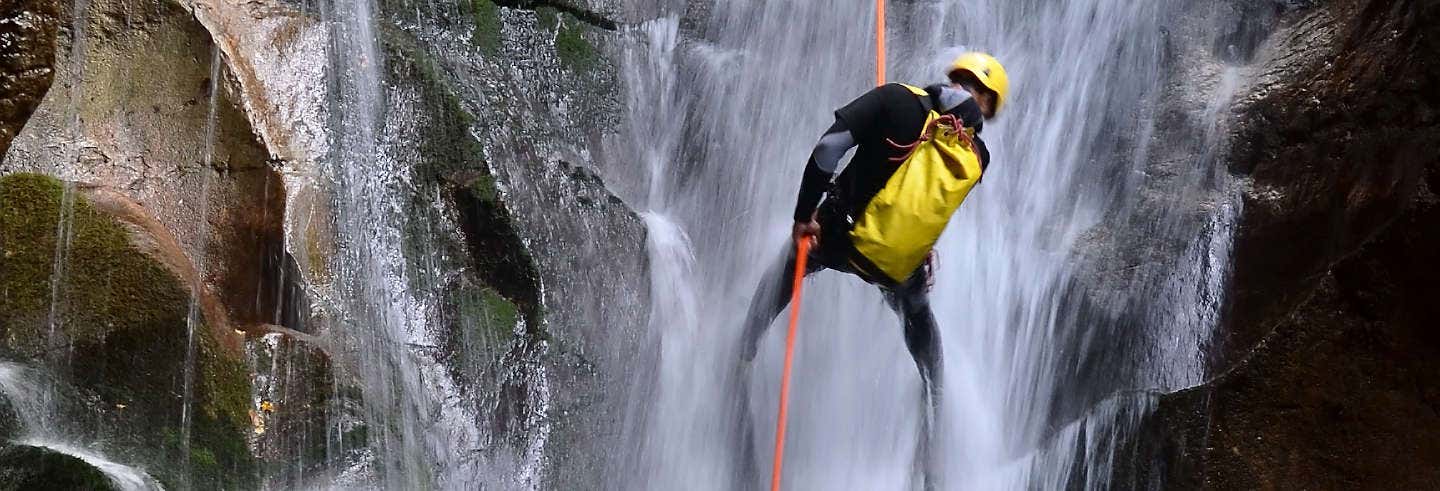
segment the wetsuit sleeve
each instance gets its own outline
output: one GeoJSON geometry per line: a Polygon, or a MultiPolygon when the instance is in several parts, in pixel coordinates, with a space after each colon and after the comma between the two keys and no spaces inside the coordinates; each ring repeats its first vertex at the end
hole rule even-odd
{"type": "Polygon", "coordinates": [[[817,143],[806,166],[793,216],[797,222],[809,221],[839,166],[839,162],[845,152],[857,144],[851,132],[838,118],[817,143]]]}

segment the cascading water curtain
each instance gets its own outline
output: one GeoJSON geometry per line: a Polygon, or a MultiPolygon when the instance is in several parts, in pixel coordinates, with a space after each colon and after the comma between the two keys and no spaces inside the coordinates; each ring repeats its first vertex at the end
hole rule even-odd
{"type": "Polygon", "coordinates": [[[373,0],[335,1],[322,5],[322,16],[331,29],[330,76],[330,156],[323,176],[335,202],[337,256],[332,259],[334,296],[320,301],[334,312],[330,334],[342,348],[337,365],[337,392],[358,393],[358,407],[336,404],[345,414],[336,416],[329,439],[331,454],[343,459],[336,487],[377,486],[387,489],[471,489],[489,484],[519,482],[492,460],[475,403],[455,379],[443,355],[444,316],[440,298],[441,278],[449,274],[437,260],[439,235],[454,228],[437,221],[440,190],[416,185],[416,169],[427,157],[413,140],[421,121],[411,106],[414,95],[387,81],[389,54],[378,29],[382,13],[373,0]]]}
{"type": "MultiPolygon", "coordinates": [[[[1196,384],[1203,375],[1203,352],[1219,305],[1234,206],[1222,200],[1199,220],[1187,216],[1182,198],[1141,203],[1132,196],[1145,184],[1144,165],[1170,142],[1154,142],[1156,104],[1164,77],[1162,25],[1178,9],[1173,2],[993,0],[891,4],[890,79],[920,84],[940,82],[947,62],[966,50],[987,50],[1003,60],[1011,75],[1013,98],[983,132],[995,160],[939,244],[939,273],[931,297],[942,330],[947,384],[942,429],[946,489],[1107,488],[1114,449],[1152,402],[1148,394],[1196,384]],[[1101,229],[1112,235],[1144,234],[1155,243],[1186,242],[1163,274],[1138,277],[1115,292],[1092,293],[1078,266],[1090,248],[1106,246],[1101,229]]],[[[739,481],[750,459],[768,470],[782,335],[772,324],[750,377],[730,384],[742,317],[759,275],[785,245],[794,197],[809,148],[832,119],[831,111],[870,87],[873,77],[872,1],[769,2],[739,0],[692,8],[677,3],[658,10],[701,16],[684,22],[674,13],[632,27],[635,47],[626,53],[623,71],[631,105],[630,130],[646,173],[633,184],[648,191],[655,307],[651,326],[660,374],[638,376],[627,431],[626,473],[615,485],[723,489],[758,486],[760,481],[739,481]],[[754,435],[734,435],[748,419],[754,435]]],[[[812,278],[801,320],[786,458],[785,486],[800,489],[903,489],[915,484],[919,378],[901,339],[900,323],[874,289],[853,277],[824,272],[812,278]]],[[[1197,151],[1177,196],[1208,195],[1223,187],[1207,169],[1219,150],[1197,151]]]]}
{"type": "Polygon", "coordinates": [[[397,168],[382,151],[380,139],[385,103],[382,81],[383,58],[375,34],[375,5],[373,0],[345,0],[322,5],[322,15],[331,27],[330,113],[331,155],[326,169],[336,202],[337,242],[341,251],[336,260],[338,323],[333,329],[345,348],[337,376],[361,388],[363,432],[334,430],[335,448],[365,448],[352,464],[356,481],[341,485],[377,484],[392,489],[432,486],[434,456],[421,442],[426,430],[422,423],[423,401],[415,368],[405,349],[413,318],[406,285],[397,229],[397,168]]]}

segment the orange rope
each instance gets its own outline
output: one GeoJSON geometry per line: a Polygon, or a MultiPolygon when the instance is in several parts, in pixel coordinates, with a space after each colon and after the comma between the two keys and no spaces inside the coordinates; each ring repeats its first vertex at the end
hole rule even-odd
{"type": "Polygon", "coordinates": [[[876,82],[877,86],[885,84],[886,78],[886,74],[885,70],[886,64],[885,33],[885,0],[876,0],[876,82]]]}
{"type": "MultiPolygon", "coordinates": [[[[774,462],[772,472],[771,491],[779,491],[782,473],[784,446],[788,412],[790,378],[801,303],[801,294],[808,255],[811,244],[811,240],[801,240],[797,244],[790,318],[782,376],[776,435],[774,462]]],[[[876,0],[876,85],[883,85],[886,79],[885,68],[885,0],[876,0]]]]}
{"type": "Polygon", "coordinates": [[[791,303],[791,311],[782,376],[776,435],[774,465],[772,471],[771,491],[778,491],[780,487],[789,396],[788,396],[793,355],[800,310],[801,293],[808,255],[811,244],[811,240],[802,240],[797,243],[793,289],[791,303]]]}

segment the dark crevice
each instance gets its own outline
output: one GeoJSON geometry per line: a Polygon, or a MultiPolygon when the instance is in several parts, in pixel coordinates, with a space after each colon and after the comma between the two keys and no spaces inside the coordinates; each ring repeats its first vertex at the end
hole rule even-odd
{"type": "Polygon", "coordinates": [[[493,0],[496,5],[509,8],[532,11],[545,7],[551,8],[557,11],[568,14],[585,23],[600,29],[611,31],[617,31],[620,24],[598,12],[585,9],[568,3],[555,0],[493,0]]]}
{"type": "Polygon", "coordinates": [[[489,176],[473,178],[468,184],[456,187],[454,199],[461,216],[461,230],[478,275],[487,286],[495,289],[498,294],[517,305],[526,321],[527,328],[534,333],[540,329],[540,307],[538,274],[533,261],[507,210],[494,194],[493,188],[483,183],[489,176]]]}
{"type": "Polygon", "coordinates": [[[256,307],[254,311],[260,314],[259,319],[269,318],[269,323],[304,333],[310,333],[309,327],[304,321],[310,317],[311,308],[308,297],[304,290],[303,277],[297,262],[283,247],[283,242],[266,248],[262,261],[262,268],[259,282],[261,286],[255,298],[256,307]]]}

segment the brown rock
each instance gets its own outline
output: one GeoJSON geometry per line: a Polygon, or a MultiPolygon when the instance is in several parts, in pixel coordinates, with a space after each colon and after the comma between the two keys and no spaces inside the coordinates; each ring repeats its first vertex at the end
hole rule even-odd
{"type": "Polygon", "coordinates": [[[1440,484],[1440,382],[1440,334],[1433,329],[1440,314],[1440,287],[1432,277],[1440,260],[1440,200],[1426,191],[1421,199],[1373,241],[1325,274],[1300,306],[1282,320],[1272,334],[1235,367],[1204,387],[1163,398],[1146,443],[1171,466],[1167,484],[1172,488],[1247,489],[1428,489],[1440,484]]]}
{"type": "Polygon", "coordinates": [[[58,2],[54,0],[19,0],[0,3],[0,160],[2,160],[12,140],[28,120],[50,87],[54,75],[55,45],[58,22],[58,2]]]}
{"type": "Polygon", "coordinates": [[[0,164],[0,174],[25,171],[47,173],[108,188],[133,201],[171,235],[210,288],[224,294],[218,297],[227,316],[244,325],[261,322],[281,322],[275,316],[281,302],[279,273],[283,265],[284,184],[245,115],[232,77],[203,26],[180,4],[165,0],[94,0],[72,18],[84,23],[60,39],[55,80],[64,90],[51,90],[0,164]]]}
{"type": "Polygon", "coordinates": [[[1440,201],[1434,193],[1440,170],[1440,90],[1440,1],[1334,0],[1287,18],[1264,62],[1261,84],[1242,103],[1231,168],[1250,178],[1235,246],[1232,309],[1225,322],[1222,372],[1208,384],[1164,397],[1127,454],[1134,460],[1120,464],[1125,485],[1178,489],[1430,489],[1440,485],[1440,336],[1434,329],[1440,316],[1440,282],[1440,201]]]}
{"type": "Polygon", "coordinates": [[[1406,2],[1391,0],[1335,0],[1289,20],[1272,49],[1260,84],[1242,101],[1231,167],[1251,178],[1236,239],[1227,353],[1243,352],[1264,336],[1284,314],[1300,302],[1333,264],[1361,246],[1392,221],[1414,199],[1423,170],[1440,158],[1440,117],[1440,1],[1406,2]]]}

